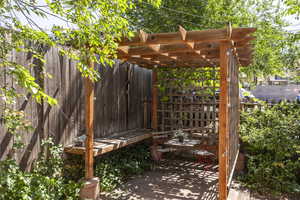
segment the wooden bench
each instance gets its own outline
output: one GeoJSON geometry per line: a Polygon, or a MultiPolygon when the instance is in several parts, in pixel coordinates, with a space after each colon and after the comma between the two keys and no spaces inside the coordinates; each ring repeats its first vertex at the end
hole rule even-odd
{"type": "MultiPolygon", "coordinates": [[[[137,130],[129,131],[122,133],[118,134],[114,136],[103,138],[95,138],[94,141],[94,147],[93,152],[94,156],[98,156],[118,149],[147,139],[152,137],[152,135],[151,130],[147,129],[141,129],[137,130]]],[[[84,155],[85,153],[85,147],[83,146],[76,146],[75,144],[71,144],[71,145],[65,147],[64,150],[67,153],[80,155],[84,155]]]]}

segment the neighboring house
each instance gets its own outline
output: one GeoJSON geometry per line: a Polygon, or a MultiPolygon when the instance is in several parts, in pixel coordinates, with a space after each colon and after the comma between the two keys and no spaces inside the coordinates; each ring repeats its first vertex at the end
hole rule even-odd
{"type": "Polygon", "coordinates": [[[295,101],[297,96],[298,94],[299,96],[300,89],[300,85],[259,85],[261,86],[257,86],[254,90],[251,91],[254,96],[259,99],[263,100],[274,101],[279,102],[277,101],[284,100],[295,101]]]}
{"type": "MultiPolygon", "coordinates": [[[[283,74],[279,75],[270,76],[266,79],[260,79],[257,81],[258,85],[287,85],[294,84],[298,85],[300,84],[299,80],[300,74],[300,67],[291,71],[292,70],[286,70],[283,74]]],[[[299,64],[300,66],[300,62],[299,60],[299,64]]]]}
{"type": "Polygon", "coordinates": [[[276,75],[274,76],[269,78],[268,81],[268,85],[288,85],[290,82],[289,77],[283,77],[276,75]]]}

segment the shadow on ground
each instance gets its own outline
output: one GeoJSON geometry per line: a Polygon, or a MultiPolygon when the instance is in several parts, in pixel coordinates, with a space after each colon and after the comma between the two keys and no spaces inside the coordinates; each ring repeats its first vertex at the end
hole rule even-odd
{"type": "Polygon", "coordinates": [[[169,161],[164,161],[153,171],[145,173],[144,175],[135,177],[119,188],[110,193],[105,193],[101,194],[101,199],[108,200],[116,199],[121,200],[170,200],[168,199],[177,200],[190,200],[194,199],[205,200],[217,200],[218,189],[217,188],[218,179],[217,166],[210,167],[209,169],[204,169],[204,166],[198,163],[179,160],[167,160],[169,161]]]}

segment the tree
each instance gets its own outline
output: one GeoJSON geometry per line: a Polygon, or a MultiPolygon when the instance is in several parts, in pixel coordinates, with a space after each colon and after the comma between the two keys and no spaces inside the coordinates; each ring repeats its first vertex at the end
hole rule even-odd
{"type": "Polygon", "coordinates": [[[287,10],[287,14],[290,15],[296,15],[296,16],[299,20],[300,12],[300,8],[299,4],[300,2],[297,0],[285,0],[284,2],[288,9],[287,10]]]}
{"type": "MultiPolygon", "coordinates": [[[[13,106],[17,98],[24,96],[28,93],[32,94],[35,100],[40,103],[44,101],[52,105],[56,104],[56,100],[45,93],[34,77],[30,74],[30,68],[37,67],[35,62],[28,66],[24,66],[10,60],[9,55],[13,50],[18,51],[29,52],[34,58],[38,59],[40,64],[45,62],[43,58],[45,52],[39,48],[35,48],[28,44],[29,42],[36,47],[46,47],[55,46],[59,47],[61,52],[79,61],[78,68],[84,76],[96,81],[99,77],[97,72],[87,66],[89,60],[99,63],[112,65],[115,57],[118,41],[125,37],[129,37],[133,35],[129,22],[125,17],[125,14],[128,9],[132,9],[136,5],[130,0],[82,0],[78,1],[66,0],[45,0],[44,2],[31,0],[2,0],[0,3],[0,18],[1,22],[0,33],[0,74],[1,78],[5,76],[11,78],[16,86],[26,90],[23,94],[18,93],[15,86],[6,85],[0,92],[1,99],[0,102],[1,110],[4,110],[3,116],[6,125],[11,133],[16,133],[22,128],[27,127],[25,122],[22,122],[23,116],[22,111],[16,111],[13,106]],[[52,16],[67,23],[71,23],[73,28],[65,26],[53,26],[50,32],[42,29],[34,19],[39,17],[44,18],[52,16]],[[20,21],[20,16],[28,22],[20,21]]],[[[146,2],[156,7],[160,5],[160,0],[147,0],[146,2]]],[[[47,77],[46,71],[42,71],[43,74],[47,77]]]]}
{"type": "Polygon", "coordinates": [[[137,2],[137,9],[131,9],[128,15],[137,27],[146,31],[155,32],[178,31],[178,25],[181,25],[188,30],[196,30],[216,28],[224,28],[229,21],[233,27],[257,27],[257,32],[255,33],[256,39],[253,43],[255,47],[253,62],[249,67],[241,69],[250,77],[255,76],[265,76],[277,73],[281,73],[283,69],[295,67],[295,62],[290,61],[299,59],[299,50],[295,44],[294,35],[284,30],[284,27],[289,24],[283,19],[286,15],[286,10],[282,2],[274,0],[253,0],[249,1],[235,0],[206,0],[202,1],[190,0],[178,0],[180,1],[164,0],[158,9],[144,2],[137,2]],[[292,59],[286,59],[287,57],[292,59]]]}

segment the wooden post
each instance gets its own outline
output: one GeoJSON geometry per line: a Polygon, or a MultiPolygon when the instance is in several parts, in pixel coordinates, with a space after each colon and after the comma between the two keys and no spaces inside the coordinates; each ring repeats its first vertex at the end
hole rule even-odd
{"type": "Polygon", "coordinates": [[[228,148],[229,130],[228,111],[229,111],[228,107],[229,102],[228,93],[228,76],[229,60],[228,51],[230,47],[230,42],[221,42],[220,45],[220,91],[219,114],[219,200],[227,200],[228,190],[227,186],[228,174],[228,148]]]}
{"type": "Polygon", "coordinates": [[[144,125],[144,129],[147,129],[148,127],[147,128],[148,124],[147,126],[148,118],[147,120],[148,111],[148,107],[147,109],[148,105],[147,99],[145,96],[144,100],[143,105],[144,103],[144,120],[143,118],[144,122],[143,120],[144,125]]]}
{"type": "Polygon", "coordinates": [[[154,69],[153,68],[152,75],[152,110],[151,108],[152,112],[152,126],[151,126],[153,130],[157,130],[158,126],[157,115],[158,97],[157,80],[157,71],[154,69]]]}
{"type": "MultiPolygon", "coordinates": [[[[85,96],[85,112],[86,132],[86,142],[85,163],[85,177],[86,179],[90,179],[94,177],[93,166],[94,160],[93,156],[94,128],[94,85],[93,81],[88,78],[84,78],[85,96]]],[[[94,68],[94,63],[90,61],[89,62],[89,66],[90,68],[94,68]]]]}

